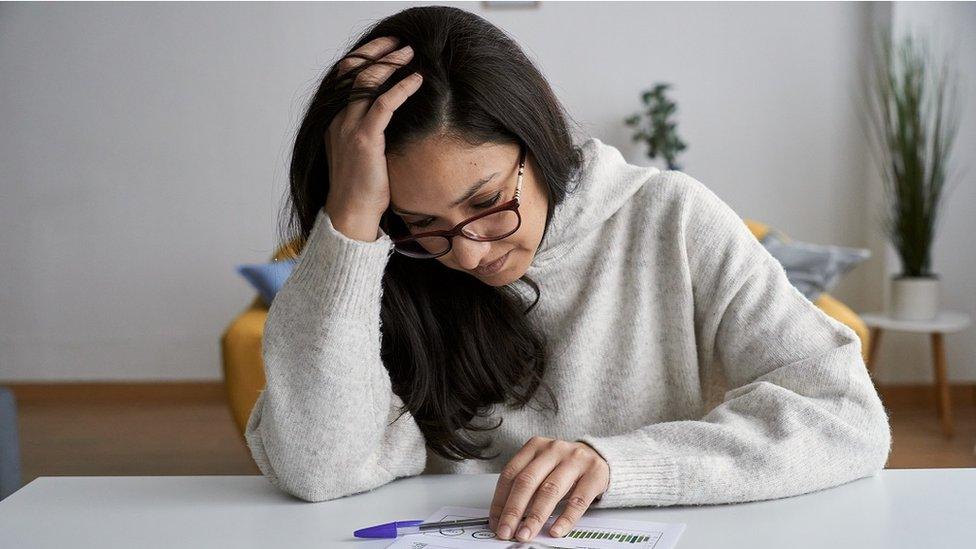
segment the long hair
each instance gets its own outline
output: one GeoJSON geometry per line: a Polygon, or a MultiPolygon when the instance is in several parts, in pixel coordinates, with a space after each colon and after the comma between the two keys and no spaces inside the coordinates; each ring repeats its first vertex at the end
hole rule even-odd
{"type": "MultiPolygon", "coordinates": [[[[409,411],[423,432],[428,448],[449,460],[492,458],[482,454],[491,444],[490,438],[479,442],[464,431],[489,431],[501,425],[476,425],[475,418],[488,418],[496,404],[524,407],[542,385],[548,391],[554,412],[559,406],[543,379],[547,359],[543,337],[534,331],[525,318],[542,295],[538,285],[527,276],[521,278],[535,291],[535,300],[527,308],[510,288],[489,286],[467,273],[445,267],[438,260],[409,258],[395,252],[390,258],[382,280],[381,329],[381,358],[391,378],[393,390],[405,403],[400,415],[409,411]]],[[[376,98],[414,70],[424,75],[423,86],[396,109],[385,131],[386,155],[400,155],[407,144],[433,136],[450,136],[474,146],[490,143],[524,143],[537,162],[549,198],[543,240],[555,207],[566,196],[568,184],[579,179],[583,151],[573,143],[565,113],[544,77],[509,36],[481,17],[454,7],[426,6],[409,8],[379,21],[356,41],[350,52],[381,36],[393,36],[414,49],[414,57],[369,94],[376,98]]],[[[323,137],[335,115],[346,106],[355,76],[369,65],[368,61],[339,77],[337,61],[326,73],[308,105],[297,132],[290,168],[290,213],[283,240],[303,246],[328,195],[330,181],[323,137]]],[[[388,209],[384,223],[404,223],[388,209]]]]}

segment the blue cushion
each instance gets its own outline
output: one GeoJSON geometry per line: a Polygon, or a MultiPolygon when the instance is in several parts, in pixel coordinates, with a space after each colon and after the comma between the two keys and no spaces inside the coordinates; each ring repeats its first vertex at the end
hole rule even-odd
{"type": "Polygon", "coordinates": [[[867,249],[814,244],[789,240],[776,230],[772,229],[759,241],[782,265],[790,282],[811,301],[815,301],[821,293],[830,291],[837,283],[842,275],[870,257],[871,252],[867,249]]]}
{"type": "Polygon", "coordinates": [[[0,501],[20,488],[22,480],[21,475],[20,450],[18,433],[16,400],[12,392],[8,388],[0,387],[0,501]]]}
{"type": "Polygon", "coordinates": [[[266,305],[270,305],[276,294],[285,283],[297,262],[297,259],[286,259],[263,264],[255,264],[239,265],[236,270],[253,285],[266,305]]]}

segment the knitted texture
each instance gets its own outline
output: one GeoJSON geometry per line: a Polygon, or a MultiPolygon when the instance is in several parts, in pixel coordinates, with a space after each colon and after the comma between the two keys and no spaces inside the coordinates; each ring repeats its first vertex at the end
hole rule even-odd
{"type": "MultiPolygon", "coordinates": [[[[488,422],[505,419],[497,430],[467,433],[473,439],[490,436],[497,459],[450,461],[427,449],[422,433],[409,412],[394,421],[402,406],[380,357],[382,277],[393,248],[391,238],[380,230],[374,243],[351,239],[336,230],[322,209],[292,275],[278,293],[268,313],[262,344],[267,383],[253,408],[245,436],[260,471],[277,487],[306,501],[321,501],[372,489],[399,477],[428,473],[497,472],[534,435],[588,443],[610,466],[610,486],[593,507],[726,503],[783,497],[822,489],[874,474],[885,465],[891,441],[887,415],[865,369],[856,333],[819,310],[789,283],[782,267],[752,235],[739,217],[709,189],[688,174],[628,164],[617,149],[591,137],[582,144],[584,163],[581,182],[554,210],[550,226],[526,274],[540,284],[541,298],[526,318],[545,336],[549,360],[544,378],[559,402],[559,414],[536,404],[517,409],[498,404],[488,422]]],[[[509,285],[530,303],[535,294],[520,280],[509,285]]]]}

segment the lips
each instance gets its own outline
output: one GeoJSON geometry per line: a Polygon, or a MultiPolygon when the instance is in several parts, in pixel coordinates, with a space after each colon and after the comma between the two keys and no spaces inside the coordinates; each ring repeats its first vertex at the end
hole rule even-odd
{"type": "Polygon", "coordinates": [[[479,274],[485,275],[492,274],[501,268],[504,263],[510,252],[509,251],[499,258],[490,263],[485,265],[481,267],[476,268],[475,271],[479,274]]]}

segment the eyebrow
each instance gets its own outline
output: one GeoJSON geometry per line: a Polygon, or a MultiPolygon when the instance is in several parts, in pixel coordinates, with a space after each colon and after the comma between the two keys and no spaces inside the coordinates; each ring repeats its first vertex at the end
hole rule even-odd
{"type": "MultiPolygon", "coordinates": [[[[472,184],[464,194],[450,205],[451,208],[456,207],[473,197],[483,186],[498,176],[500,172],[496,172],[472,184]]],[[[395,206],[392,206],[393,211],[398,214],[435,217],[434,215],[403,210],[395,206]]]]}

